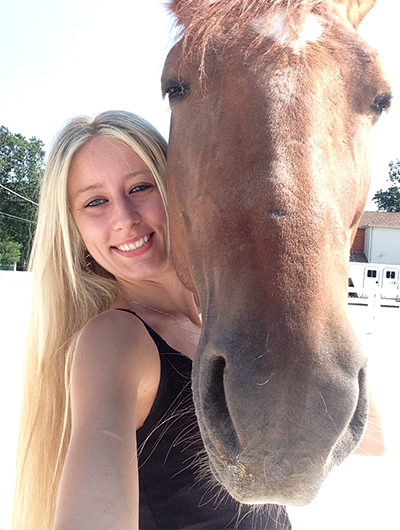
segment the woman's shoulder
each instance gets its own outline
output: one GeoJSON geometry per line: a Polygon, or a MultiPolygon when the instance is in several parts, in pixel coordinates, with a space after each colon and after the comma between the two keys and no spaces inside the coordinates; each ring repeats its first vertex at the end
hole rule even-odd
{"type": "Polygon", "coordinates": [[[82,329],[82,331],[87,330],[95,330],[97,331],[105,327],[111,330],[116,327],[121,328],[129,327],[131,329],[136,327],[139,331],[141,328],[146,329],[142,321],[138,318],[134,312],[120,309],[112,308],[101,313],[88,321],[82,329]]]}
{"type": "Polygon", "coordinates": [[[157,348],[142,321],[133,314],[125,311],[110,309],[89,321],[82,329],[78,338],[73,362],[76,370],[93,371],[101,377],[102,373],[106,374],[110,379],[112,375],[120,379],[126,377],[131,381],[140,376],[149,378],[148,372],[159,371],[159,356],[157,348]]]}
{"type": "Polygon", "coordinates": [[[143,322],[133,313],[115,309],[110,309],[89,320],[79,334],[78,342],[87,341],[94,341],[99,342],[106,341],[106,343],[112,341],[114,346],[113,350],[118,352],[118,346],[123,346],[127,347],[134,346],[140,347],[143,343],[149,345],[154,344],[143,322]]]}

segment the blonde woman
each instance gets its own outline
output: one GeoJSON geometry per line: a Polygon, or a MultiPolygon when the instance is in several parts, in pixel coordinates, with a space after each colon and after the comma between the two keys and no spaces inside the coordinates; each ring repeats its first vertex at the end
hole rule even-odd
{"type": "Polygon", "coordinates": [[[169,255],[165,187],[167,144],[151,125],[131,113],[111,111],[92,119],[80,117],[67,124],[54,141],[45,172],[41,193],[37,228],[31,261],[33,273],[33,300],[27,344],[24,399],[18,455],[18,466],[13,530],[117,529],[242,528],[289,529],[290,524],[283,508],[266,506],[252,520],[251,507],[239,506],[204,477],[198,476],[199,458],[203,450],[192,405],[190,384],[191,364],[200,334],[201,320],[192,293],[185,288],[178,278],[169,255]]]}

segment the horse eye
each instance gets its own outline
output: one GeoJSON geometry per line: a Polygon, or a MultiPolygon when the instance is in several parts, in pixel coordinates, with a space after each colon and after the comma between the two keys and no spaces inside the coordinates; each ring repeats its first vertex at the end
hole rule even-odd
{"type": "Polygon", "coordinates": [[[170,102],[174,100],[180,100],[185,98],[190,95],[191,91],[189,84],[175,80],[167,83],[163,88],[163,93],[168,96],[170,102]]]}
{"type": "Polygon", "coordinates": [[[384,95],[377,96],[374,100],[372,105],[371,106],[372,111],[377,115],[379,116],[385,111],[387,112],[389,109],[391,104],[392,96],[391,94],[382,94],[384,95]]]}

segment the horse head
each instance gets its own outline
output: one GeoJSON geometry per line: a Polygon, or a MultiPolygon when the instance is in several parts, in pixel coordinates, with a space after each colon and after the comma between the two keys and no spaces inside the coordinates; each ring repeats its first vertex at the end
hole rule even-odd
{"type": "Polygon", "coordinates": [[[183,29],[181,39],[169,53],[162,77],[163,92],[169,96],[172,112],[168,166],[168,190],[172,251],[178,271],[184,283],[199,294],[204,327],[193,369],[194,400],[200,428],[213,474],[239,502],[304,505],[313,499],[327,474],[353,451],[361,439],[367,415],[366,358],[349,323],[347,312],[348,265],[350,249],[367,197],[370,173],[368,143],[369,133],[382,112],[390,106],[391,94],[377,55],[359,36],[356,29],[375,1],[311,0],[176,0],[169,3],[183,29]]]}

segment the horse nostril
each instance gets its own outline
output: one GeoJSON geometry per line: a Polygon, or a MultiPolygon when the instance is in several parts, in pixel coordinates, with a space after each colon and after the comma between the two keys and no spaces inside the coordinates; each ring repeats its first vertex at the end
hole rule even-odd
{"type": "Polygon", "coordinates": [[[222,357],[218,356],[213,358],[210,363],[209,382],[205,390],[203,405],[204,419],[210,436],[215,440],[219,440],[217,449],[220,454],[220,460],[228,467],[233,465],[230,457],[234,457],[240,453],[240,445],[230,412],[226,397],[225,387],[226,377],[226,360],[222,357]]]}
{"type": "Polygon", "coordinates": [[[207,394],[207,402],[215,411],[218,415],[223,416],[229,415],[228,406],[227,408],[224,386],[224,375],[226,363],[224,357],[218,357],[214,359],[213,358],[210,373],[210,383],[207,394]]]}
{"type": "Polygon", "coordinates": [[[367,420],[368,407],[367,386],[366,369],[362,368],[358,374],[358,387],[359,393],[357,406],[349,425],[349,428],[355,441],[358,443],[362,437],[367,420]]]}

